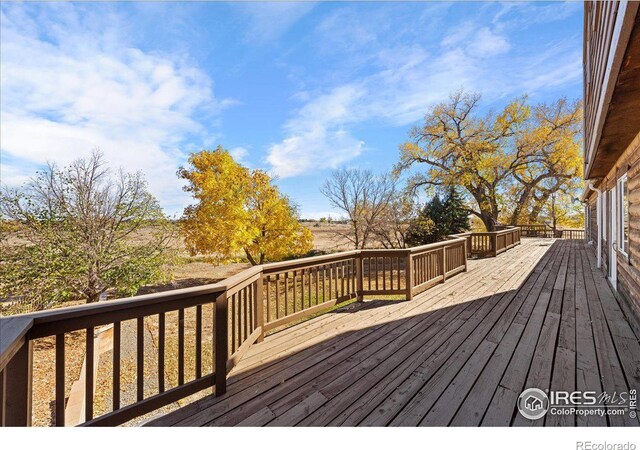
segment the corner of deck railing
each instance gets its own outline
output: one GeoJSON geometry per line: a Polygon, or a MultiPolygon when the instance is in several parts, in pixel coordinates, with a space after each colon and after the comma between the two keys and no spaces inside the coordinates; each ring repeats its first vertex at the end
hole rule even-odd
{"type": "Polygon", "coordinates": [[[0,318],[0,426],[31,426],[32,372],[33,342],[26,337],[33,324],[33,318],[23,316],[19,317],[0,318]]]}

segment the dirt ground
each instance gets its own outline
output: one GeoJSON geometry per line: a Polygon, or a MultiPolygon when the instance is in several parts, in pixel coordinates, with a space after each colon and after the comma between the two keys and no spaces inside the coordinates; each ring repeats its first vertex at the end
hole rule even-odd
{"type": "MultiPolygon", "coordinates": [[[[55,420],[55,379],[51,375],[55,370],[55,337],[38,339],[34,344],[33,389],[33,426],[51,426],[55,420]]],[[[216,266],[207,262],[201,257],[191,257],[180,240],[176,240],[174,245],[183,263],[174,268],[172,282],[140,288],[138,293],[143,294],[218,282],[250,267],[249,263],[239,262],[216,266]]],[[[135,320],[122,322],[121,377],[121,406],[135,402],[135,389],[136,359],[135,344],[137,332],[135,320]]],[[[338,234],[348,232],[348,226],[344,224],[331,224],[316,222],[304,222],[314,235],[314,250],[318,253],[330,253],[347,250],[351,248],[348,240],[338,234]]],[[[157,316],[145,317],[145,387],[145,397],[157,393],[157,316]]],[[[69,396],[72,383],[79,378],[85,352],[85,330],[65,334],[66,392],[69,396]]],[[[100,355],[94,405],[95,416],[110,412],[112,399],[112,350],[100,355]]],[[[165,384],[167,389],[177,385],[177,312],[166,316],[166,361],[165,384]]],[[[195,375],[195,308],[185,309],[185,382],[192,380],[195,375]]],[[[210,304],[203,307],[203,343],[212,342],[212,314],[210,304]]],[[[153,415],[176,408],[201,396],[209,394],[209,389],[176,403],[152,414],[133,421],[128,425],[137,425],[153,415]]],[[[213,352],[212,345],[202,345],[203,374],[211,373],[213,352]]],[[[69,306],[83,302],[68,302],[60,306],[69,306]]]]}

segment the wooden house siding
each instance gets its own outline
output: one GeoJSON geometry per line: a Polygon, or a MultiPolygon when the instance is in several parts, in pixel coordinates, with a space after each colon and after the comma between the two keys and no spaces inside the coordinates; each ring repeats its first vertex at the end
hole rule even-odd
{"type": "MultiPolygon", "coordinates": [[[[608,191],[617,186],[618,180],[626,174],[628,183],[629,215],[629,223],[630,229],[628,259],[621,254],[617,254],[617,289],[625,313],[631,318],[636,332],[640,332],[640,132],[611,169],[605,178],[601,180],[597,187],[606,195],[608,191]]],[[[595,192],[591,192],[587,199],[587,204],[590,211],[590,222],[589,226],[590,238],[594,243],[593,248],[597,250],[597,212],[596,208],[597,196],[595,192]]],[[[609,273],[609,247],[606,243],[611,239],[609,227],[603,225],[603,231],[609,235],[603,236],[602,253],[602,269],[605,273],[609,273]]],[[[609,215],[610,207],[607,200],[606,208],[603,214],[603,222],[609,223],[609,215]]]]}

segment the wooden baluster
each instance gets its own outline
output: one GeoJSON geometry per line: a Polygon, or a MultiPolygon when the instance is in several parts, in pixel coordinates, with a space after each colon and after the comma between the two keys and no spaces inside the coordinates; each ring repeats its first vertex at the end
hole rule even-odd
{"type": "Polygon", "coordinates": [[[294,269],[293,274],[293,312],[294,314],[297,310],[297,273],[294,269]]]}
{"type": "Polygon", "coordinates": [[[178,385],[180,386],[184,384],[184,330],[184,308],[179,309],[178,322],[178,385]]]}
{"type": "Polygon", "coordinates": [[[254,284],[255,293],[256,311],[257,311],[256,318],[256,327],[261,329],[257,342],[262,342],[264,339],[264,329],[265,309],[266,306],[268,311],[268,303],[264,302],[264,297],[262,275],[254,284]]]}
{"type": "MultiPolygon", "coordinates": [[[[56,339],[55,374],[55,412],[56,416],[55,425],[59,427],[65,426],[65,334],[57,334],[56,339]]],[[[0,384],[0,390],[3,388],[0,384]]]]}
{"type": "Polygon", "coordinates": [[[196,334],[195,351],[195,378],[198,379],[202,377],[202,305],[196,305],[196,329],[195,336],[196,334]]]}
{"type": "Polygon", "coordinates": [[[396,287],[399,291],[400,289],[400,258],[396,256],[395,258],[396,262],[396,287]]]}
{"type": "Polygon", "coordinates": [[[379,289],[379,279],[378,281],[379,276],[378,271],[378,257],[376,257],[374,258],[375,276],[375,288],[377,292],[379,289]]]}
{"type": "Polygon", "coordinates": [[[393,290],[394,288],[394,260],[395,258],[393,256],[389,258],[390,262],[390,289],[393,290]]]}
{"type": "Polygon", "coordinates": [[[93,419],[94,382],[94,327],[86,328],[86,349],[85,382],[85,421],[89,421],[93,419]]]}
{"type": "Polygon", "coordinates": [[[366,260],[367,265],[366,263],[367,268],[366,272],[367,278],[367,290],[371,291],[371,278],[372,280],[371,273],[371,259],[369,256],[362,261],[366,260]]]}
{"type": "Polygon", "coordinates": [[[328,270],[329,274],[328,287],[329,299],[332,299],[333,297],[332,281],[333,279],[333,266],[332,264],[328,264],[328,270]]]}
{"type": "Polygon", "coordinates": [[[326,302],[326,265],[323,265],[322,268],[322,303],[326,302]]]}
{"type": "Polygon", "coordinates": [[[387,258],[386,257],[382,257],[383,273],[383,281],[382,279],[383,285],[383,290],[386,290],[386,262],[387,258]]]}
{"type": "Polygon", "coordinates": [[[248,305],[247,292],[246,288],[241,291],[242,295],[243,307],[243,315],[242,315],[244,326],[244,333],[243,338],[240,345],[245,342],[249,335],[249,329],[250,313],[248,309],[248,305]]]}
{"type": "Polygon", "coordinates": [[[308,301],[309,307],[311,307],[312,299],[312,277],[311,279],[312,272],[312,268],[309,268],[307,271],[308,287],[308,301]]]}
{"type": "MultiPolygon", "coordinates": [[[[163,393],[165,390],[165,334],[166,320],[165,313],[160,313],[158,317],[158,381],[159,393],[163,393]]],[[[113,336],[115,337],[115,331],[113,336]]],[[[114,346],[115,344],[115,339],[114,340],[114,346]]]]}
{"type": "Polygon", "coordinates": [[[362,293],[363,289],[363,259],[359,256],[355,258],[356,268],[356,297],[357,301],[363,301],[363,297],[364,297],[362,293]]]}
{"type": "Polygon", "coordinates": [[[236,344],[238,337],[239,332],[239,328],[238,324],[239,322],[238,317],[238,313],[239,305],[237,305],[237,294],[232,294],[229,300],[229,306],[231,310],[231,354],[234,354],[236,350],[236,344]],[[238,332],[235,330],[238,329],[238,332]]]}
{"type": "Polygon", "coordinates": [[[276,306],[276,318],[277,320],[280,316],[280,311],[279,290],[279,274],[276,274],[275,281],[275,286],[276,306]]]}
{"type": "Polygon", "coordinates": [[[345,265],[344,261],[338,264],[338,267],[340,275],[340,297],[344,297],[345,293],[345,265]]]}
{"type": "Polygon", "coordinates": [[[284,312],[285,318],[288,314],[288,272],[285,272],[284,277],[284,312]]]}
{"type": "Polygon", "coordinates": [[[351,267],[350,271],[351,275],[351,293],[354,294],[356,293],[356,288],[357,290],[356,283],[357,283],[356,276],[356,269],[357,259],[355,258],[351,260],[351,267]]]}
{"type": "Polygon", "coordinates": [[[137,320],[137,330],[136,334],[137,344],[137,349],[136,353],[137,359],[137,401],[142,401],[144,397],[144,317],[138,317],[137,320]]]}
{"type": "Polygon", "coordinates": [[[301,272],[301,310],[302,310],[306,309],[305,302],[305,294],[306,290],[305,277],[306,271],[308,270],[303,268],[301,272]]]}
{"type": "Polygon", "coordinates": [[[115,322],[113,328],[113,360],[112,364],[113,368],[113,389],[112,393],[113,411],[120,409],[120,373],[121,359],[120,355],[121,351],[121,322],[115,322]]]}
{"type": "Polygon", "coordinates": [[[248,313],[248,332],[247,336],[253,332],[255,328],[255,315],[254,300],[252,284],[249,284],[245,289],[245,294],[248,298],[247,297],[248,313]]]}
{"type": "Polygon", "coordinates": [[[270,300],[270,288],[269,290],[270,282],[270,277],[266,275],[265,279],[266,297],[265,305],[266,303],[266,322],[269,323],[270,321],[270,309],[271,305],[270,300]]]}
{"type": "Polygon", "coordinates": [[[236,307],[235,311],[236,317],[236,321],[238,328],[238,339],[234,347],[233,352],[235,353],[242,344],[242,331],[244,328],[243,320],[244,316],[243,308],[244,304],[242,301],[242,291],[239,291],[232,295],[233,301],[236,307]]]}
{"type": "Polygon", "coordinates": [[[319,272],[318,267],[316,267],[314,268],[315,278],[315,304],[318,305],[319,303],[319,272]]]}

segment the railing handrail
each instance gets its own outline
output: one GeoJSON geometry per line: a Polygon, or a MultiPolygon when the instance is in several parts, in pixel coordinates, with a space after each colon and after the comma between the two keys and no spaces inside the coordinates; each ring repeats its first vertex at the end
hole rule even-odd
{"type": "MultiPolygon", "coordinates": [[[[360,255],[363,250],[353,250],[351,251],[347,251],[315,256],[283,261],[263,264],[255,267],[260,267],[263,273],[267,274],[275,272],[281,269],[293,269],[298,267],[307,266],[341,260],[360,255]]],[[[381,250],[381,249],[375,249],[371,251],[381,250]]]]}
{"type": "Polygon", "coordinates": [[[466,241],[466,239],[459,237],[452,238],[448,236],[448,239],[443,241],[438,242],[415,247],[409,248],[411,254],[419,253],[424,251],[428,251],[433,249],[437,249],[443,247],[447,247],[454,244],[466,241]]]}

